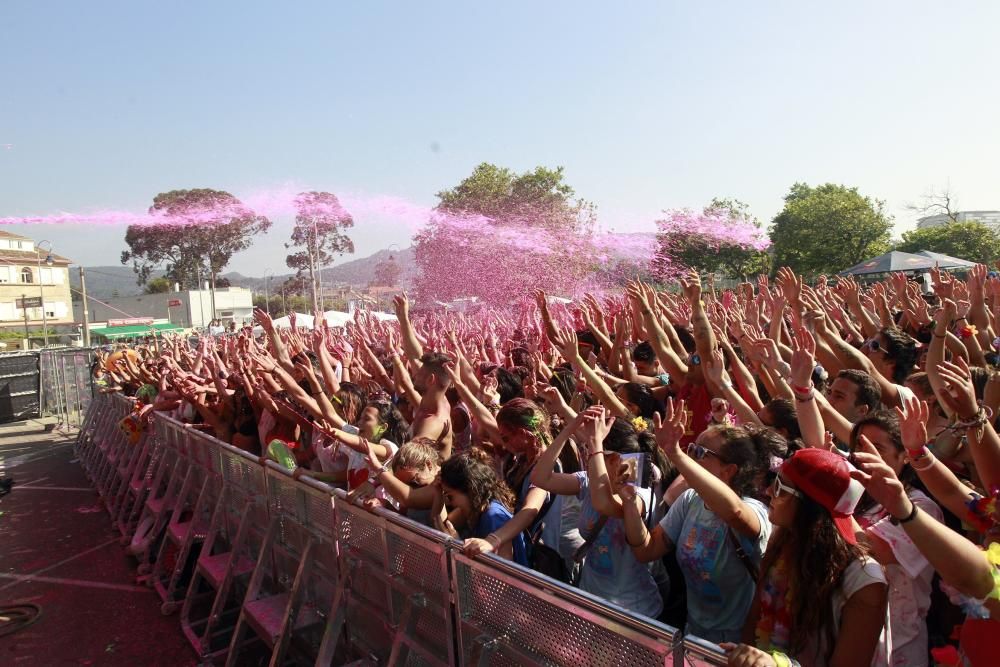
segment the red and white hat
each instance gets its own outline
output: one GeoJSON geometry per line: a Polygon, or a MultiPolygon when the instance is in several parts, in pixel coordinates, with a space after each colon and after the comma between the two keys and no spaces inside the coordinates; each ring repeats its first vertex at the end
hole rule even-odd
{"type": "Polygon", "coordinates": [[[795,452],[780,468],[780,474],[804,494],[827,509],[830,513],[837,528],[846,541],[852,544],[856,544],[852,515],[857,504],[864,492],[864,487],[850,476],[853,466],[840,454],[827,450],[815,448],[806,448],[795,452]]]}

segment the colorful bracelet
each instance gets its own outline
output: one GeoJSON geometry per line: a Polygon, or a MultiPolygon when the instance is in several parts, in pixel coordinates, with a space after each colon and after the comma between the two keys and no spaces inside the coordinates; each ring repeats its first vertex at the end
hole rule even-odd
{"type": "Polygon", "coordinates": [[[774,650],[770,652],[770,653],[777,667],[792,667],[793,661],[784,653],[780,651],[774,650]]]}

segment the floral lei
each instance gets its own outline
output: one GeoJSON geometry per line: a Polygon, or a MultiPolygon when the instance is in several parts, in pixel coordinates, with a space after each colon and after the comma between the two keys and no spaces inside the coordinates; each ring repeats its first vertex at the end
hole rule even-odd
{"type": "Polygon", "coordinates": [[[760,593],[760,612],[755,630],[756,646],[765,651],[773,649],[788,650],[790,643],[792,593],[788,570],[787,558],[782,554],[768,571],[760,593]]]}

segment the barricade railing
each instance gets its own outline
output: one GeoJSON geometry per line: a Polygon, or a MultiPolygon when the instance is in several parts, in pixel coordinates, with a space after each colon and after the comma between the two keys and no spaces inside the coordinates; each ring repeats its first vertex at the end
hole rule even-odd
{"type": "Polygon", "coordinates": [[[132,551],[145,557],[145,572],[151,571],[148,559],[157,543],[163,553],[169,525],[174,525],[173,542],[182,532],[177,521],[199,518],[205,526],[198,535],[208,549],[186,565],[173,560],[164,614],[183,603],[182,626],[200,658],[216,658],[228,653],[228,664],[239,664],[241,652],[256,642],[271,653],[270,665],[282,664],[285,658],[325,665],[357,659],[392,665],[725,665],[727,659],[718,647],[495,556],[465,557],[459,541],[385,509],[372,511],[349,503],[345,493],[305,475],[295,475],[271,461],[266,462],[161,414],[153,416],[153,425],[142,442],[147,449],[142,475],[108,461],[122,458],[120,420],[129,413],[131,401],[121,395],[96,395],[77,441],[78,455],[98,489],[119,488],[130,483],[145,520],[117,524],[147,530],[149,544],[132,551]],[[219,485],[199,495],[191,493],[191,479],[219,485]],[[207,597],[209,610],[196,619],[194,599],[207,597]],[[112,483],[120,469],[131,478],[112,483]],[[188,481],[187,499],[179,492],[188,481]],[[181,577],[184,566],[195,572],[181,577]]]}
{"type": "Polygon", "coordinates": [[[61,425],[67,428],[81,427],[94,396],[92,377],[90,367],[94,357],[92,348],[67,348],[47,348],[39,351],[39,398],[41,413],[58,417],[61,425]]]}

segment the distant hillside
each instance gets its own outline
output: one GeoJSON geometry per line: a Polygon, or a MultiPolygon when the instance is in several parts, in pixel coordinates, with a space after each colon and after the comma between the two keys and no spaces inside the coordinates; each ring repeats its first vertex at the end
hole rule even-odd
{"type": "MultiPolygon", "coordinates": [[[[398,250],[381,250],[370,256],[339,263],[322,271],[323,285],[331,286],[340,284],[354,286],[367,286],[374,277],[377,264],[392,255],[402,270],[403,284],[410,284],[416,271],[413,259],[413,248],[398,250]]],[[[134,296],[144,293],[143,287],[136,284],[136,275],[129,266],[95,266],[85,268],[88,294],[94,298],[105,299],[120,296],[134,296]]],[[[244,276],[236,271],[222,274],[234,286],[260,291],[264,289],[263,277],[244,276]]],[[[269,285],[279,284],[294,273],[290,271],[281,275],[269,276],[269,285]]],[[[78,271],[70,271],[71,287],[80,289],[78,271]]],[[[154,271],[151,277],[163,276],[163,271],[154,271]]]]}
{"type": "Polygon", "coordinates": [[[402,270],[402,281],[404,285],[411,284],[417,272],[414,257],[414,251],[412,246],[398,251],[381,250],[367,257],[346,262],[324,269],[322,273],[322,280],[324,285],[341,283],[356,286],[366,286],[374,279],[376,266],[382,261],[387,260],[391,254],[402,270]]]}
{"type": "MultiPolygon", "coordinates": [[[[105,266],[85,267],[85,272],[88,295],[100,299],[104,299],[119,296],[133,296],[142,294],[144,291],[142,287],[136,284],[136,275],[131,267],[118,265],[119,266],[105,266]]],[[[70,285],[75,289],[80,289],[79,273],[75,270],[70,270],[70,285]]],[[[155,271],[151,277],[159,277],[163,275],[163,271],[155,271]]]]}

